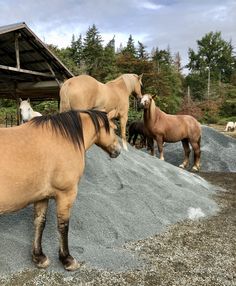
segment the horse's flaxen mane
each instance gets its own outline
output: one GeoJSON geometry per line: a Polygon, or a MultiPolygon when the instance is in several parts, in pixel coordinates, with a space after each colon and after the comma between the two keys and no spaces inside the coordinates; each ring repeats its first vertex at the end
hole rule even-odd
{"type": "Polygon", "coordinates": [[[30,123],[36,126],[44,126],[49,127],[56,133],[61,135],[65,138],[73,142],[73,144],[81,148],[81,144],[84,148],[84,139],[83,135],[82,122],[80,114],[85,113],[89,115],[94,125],[96,133],[98,133],[101,127],[101,123],[104,125],[106,132],[110,133],[110,127],[108,118],[106,112],[95,110],[72,110],[70,111],[51,115],[47,115],[33,118],[30,123]]]}
{"type": "Polygon", "coordinates": [[[123,74],[117,78],[113,80],[108,82],[109,83],[113,83],[121,79],[123,79],[126,85],[127,89],[131,92],[134,90],[135,84],[135,79],[139,80],[138,79],[138,76],[135,74],[127,73],[129,74],[123,74]]]}

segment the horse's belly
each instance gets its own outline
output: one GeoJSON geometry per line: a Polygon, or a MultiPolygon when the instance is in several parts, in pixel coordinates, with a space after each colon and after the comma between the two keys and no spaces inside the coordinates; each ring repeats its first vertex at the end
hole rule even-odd
{"type": "Polygon", "coordinates": [[[23,208],[32,203],[43,199],[48,196],[41,183],[35,184],[29,179],[27,183],[27,180],[19,181],[13,181],[14,179],[10,181],[8,179],[7,181],[1,180],[0,195],[0,214],[3,213],[11,212],[16,211],[23,208]]]}

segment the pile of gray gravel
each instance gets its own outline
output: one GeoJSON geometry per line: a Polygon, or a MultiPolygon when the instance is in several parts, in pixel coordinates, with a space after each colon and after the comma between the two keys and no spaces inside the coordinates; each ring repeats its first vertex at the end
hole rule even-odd
{"type": "MultiPolygon", "coordinates": [[[[202,126],[201,155],[201,171],[210,172],[236,172],[236,139],[233,138],[218,132],[212,128],[204,126],[202,126]]],[[[164,152],[165,160],[173,165],[178,166],[182,163],[183,159],[183,148],[181,142],[176,143],[166,143],[164,147],[164,152]]],[[[190,161],[193,165],[193,156],[190,161]]],[[[158,150],[157,155],[159,158],[158,150]]]]}
{"type": "MultiPolygon", "coordinates": [[[[129,152],[124,151],[117,159],[110,159],[100,148],[93,146],[87,153],[85,173],[80,183],[78,196],[71,217],[69,239],[71,254],[80,261],[84,261],[85,265],[100,269],[105,269],[118,271],[126,269],[142,267],[142,262],[121,246],[126,242],[139,240],[164,231],[169,225],[187,219],[189,208],[200,209],[205,216],[215,214],[219,208],[212,198],[215,188],[197,175],[176,167],[129,146],[129,152]]],[[[0,245],[1,249],[0,258],[0,278],[8,276],[13,273],[29,269],[34,269],[34,265],[31,261],[31,248],[33,236],[33,211],[31,206],[14,214],[0,215],[0,245]]],[[[44,251],[50,258],[52,263],[49,269],[56,273],[65,273],[57,258],[58,248],[58,239],[54,204],[52,201],[48,214],[48,218],[43,240],[44,251]]],[[[209,135],[203,146],[203,159],[204,157],[204,147],[209,153],[218,138],[209,128],[209,135]]],[[[230,147],[234,142],[225,144],[225,149],[230,147]]]]}

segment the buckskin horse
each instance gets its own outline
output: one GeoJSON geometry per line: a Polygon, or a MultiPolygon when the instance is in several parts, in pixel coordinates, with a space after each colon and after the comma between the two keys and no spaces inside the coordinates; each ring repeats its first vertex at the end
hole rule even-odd
{"type": "Polygon", "coordinates": [[[88,75],[81,75],[69,79],[64,82],[60,90],[60,112],[79,109],[90,109],[94,108],[100,110],[104,110],[109,113],[112,109],[116,109],[116,116],[120,121],[122,143],[125,150],[127,150],[126,131],[126,126],[128,117],[129,101],[129,96],[134,92],[137,98],[141,100],[141,95],[142,75],[139,76],[135,74],[123,74],[117,78],[104,84],[100,82],[88,75]]]}
{"type": "Polygon", "coordinates": [[[150,134],[156,141],[158,146],[158,150],[160,154],[160,159],[164,161],[163,148],[163,142],[173,142],[182,141],[183,146],[185,155],[183,163],[178,167],[186,168],[189,164],[189,159],[190,151],[189,142],[194,152],[194,164],[192,170],[199,171],[200,167],[200,156],[201,152],[200,148],[201,136],[201,126],[199,122],[193,117],[188,115],[173,115],[167,114],[159,109],[155,104],[155,102],[151,95],[145,93],[141,100],[141,105],[144,109],[144,123],[150,134]]]}
{"type": "Polygon", "coordinates": [[[71,208],[75,200],[77,193],[77,185],[83,173],[85,164],[85,151],[94,143],[99,146],[113,158],[117,157],[120,153],[121,148],[114,130],[116,126],[110,119],[115,115],[115,111],[112,111],[108,114],[100,111],[90,110],[85,111],[71,111],[58,114],[36,117],[24,124],[16,127],[0,129],[0,137],[1,155],[0,166],[1,170],[0,175],[0,214],[16,211],[21,209],[32,203],[34,204],[34,224],[35,230],[32,255],[33,260],[39,268],[46,268],[49,264],[49,260],[42,250],[42,236],[45,225],[49,198],[55,199],[58,225],[58,230],[60,235],[59,258],[66,270],[75,270],[79,267],[79,263],[70,255],[68,243],[68,234],[70,214],[71,208]]]}

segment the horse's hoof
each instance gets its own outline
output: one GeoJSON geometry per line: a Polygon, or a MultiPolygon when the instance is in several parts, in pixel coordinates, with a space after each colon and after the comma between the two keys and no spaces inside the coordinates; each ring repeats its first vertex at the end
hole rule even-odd
{"type": "Polygon", "coordinates": [[[192,171],[197,172],[199,172],[200,168],[201,167],[193,166],[192,169],[192,171]]]}
{"type": "Polygon", "coordinates": [[[50,264],[50,260],[46,255],[45,258],[40,260],[35,257],[33,257],[33,262],[35,262],[36,266],[39,268],[43,268],[43,269],[48,267],[50,264]]]}
{"type": "Polygon", "coordinates": [[[81,266],[76,259],[72,259],[74,260],[68,265],[64,265],[65,270],[69,271],[73,271],[77,270],[81,266]]]}
{"type": "Polygon", "coordinates": [[[185,169],[185,165],[184,164],[180,164],[179,167],[185,169]]]}

